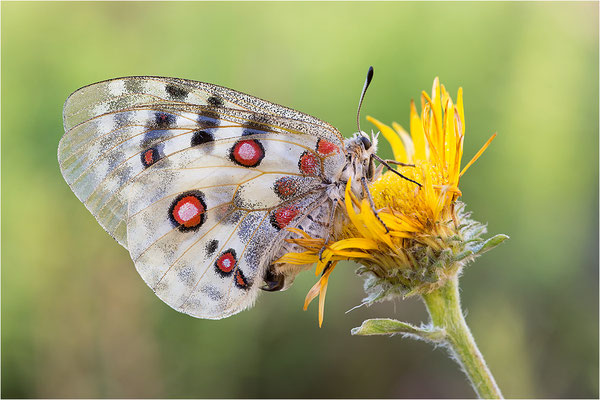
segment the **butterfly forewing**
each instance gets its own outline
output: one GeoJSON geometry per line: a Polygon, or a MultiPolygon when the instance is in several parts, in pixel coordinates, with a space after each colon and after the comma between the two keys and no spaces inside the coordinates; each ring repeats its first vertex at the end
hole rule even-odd
{"type": "Polygon", "coordinates": [[[82,88],[68,98],[64,108],[65,135],[59,145],[59,161],[63,175],[75,193],[102,225],[121,245],[128,248],[138,270],[149,286],[169,305],[183,312],[205,318],[221,318],[244,309],[253,303],[266,268],[288,233],[284,228],[301,223],[309,211],[320,207],[324,201],[324,182],[344,167],[343,141],[338,131],[314,117],[225,88],[204,83],[171,78],[131,77],[102,82],[82,88]]]}

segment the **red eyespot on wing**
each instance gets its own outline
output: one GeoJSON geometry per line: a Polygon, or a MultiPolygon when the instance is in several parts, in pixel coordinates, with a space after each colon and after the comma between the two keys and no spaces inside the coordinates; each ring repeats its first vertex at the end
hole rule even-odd
{"type": "Polygon", "coordinates": [[[279,230],[284,228],[298,215],[299,211],[293,204],[289,206],[281,207],[274,212],[271,217],[271,222],[274,227],[279,230]]]}
{"type": "Polygon", "coordinates": [[[152,149],[148,149],[144,154],[144,160],[146,165],[149,165],[153,163],[153,154],[154,150],[152,149]]]}
{"type": "Polygon", "coordinates": [[[299,170],[304,174],[309,175],[318,175],[320,171],[320,160],[311,152],[305,151],[301,156],[298,163],[299,170]]]}
{"type": "Polygon", "coordinates": [[[325,156],[330,154],[339,152],[339,148],[333,143],[324,139],[319,139],[317,143],[317,145],[316,149],[319,154],[325,156]]]}
{"type": "Polygon", "coordinates": [[[249,285],[247,279],[243,273],[240,269],[237,269],[235,273],[235,284],[238,288],[243,289],[249,289],[249,285]]]}
{"type": "Polygon", "coordinates": [[[286,199],[294,195],[297,190],[296,183],[293,178],[287,177],[283,177],[275,181],[274,186],[275,193],[282,199],[286,199]]]}
{"type": "Polygon", "coordinates": [[[155,163],[160,160],[160,152],[158,148],[157,147],[153,147],[146,150],[141,153],[141,161],[143,165],[145,168],[149,167],[155,163]]]}
{"type": "Polygon", "coordinates": [[[215,267],[218,273],[224,276],[227,276],[231,274],[233,270],[236,265],[237,261],[235,250],[229,249],[224,252],[219,256],[215,262],[215,267]]]}
{"type": "Polygon", "coordinates": [[[205,219],[206,204],[204,203],[203,196],[201,192],[194,191],[185,193],[177,197],[172,204],[169,211],[169,216],[174,225],[178,227],[182,231],[194,230],[200,227],[203,223],[205,219]]]}
{"type": "Polygon", "coordinates": [[[256,140],[240,140],[234,144],[230,151],[230,159],[237,164],[246,167],[255,167],[259,165],[265,155],[264,149],[261,143],[256,140]]]}

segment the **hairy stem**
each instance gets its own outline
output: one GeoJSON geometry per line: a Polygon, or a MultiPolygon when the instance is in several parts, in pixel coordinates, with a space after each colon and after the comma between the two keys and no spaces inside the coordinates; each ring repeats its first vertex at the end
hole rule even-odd
{"type": "Polygon", "coordinates": [[[463,369],[475,391],[480,398],[502,398],[502,394],[484,360],[465,321],[460,304],[458,285],[458,277],[456,276],[447,281],[444,286],[428,294],[422,295],[431,318],[433,327],[446,330],[446,337],[444,343],[453,357],[463,369]]]}

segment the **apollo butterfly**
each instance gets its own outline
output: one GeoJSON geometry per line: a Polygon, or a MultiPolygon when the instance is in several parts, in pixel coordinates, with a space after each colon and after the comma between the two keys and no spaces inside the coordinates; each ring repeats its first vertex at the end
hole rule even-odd
{"type": "Polygon", "coordinates": [[[237,313],[253,304],[260,290],[287,289],[301,268],[290,265],[273,265],[273,261],[291,251],[302,251],[284,240],[294,235],[287,228],[300,228],[314,237],[328,239],[343,210],[338,205],[347,182],[352,177],[352,190],[357,197],[364,198],[363,187],[381,171],[374,168],[376,137],[370,139],[360,132],[347,140],[332,126],[312,116],[216,85],[182,79],[144,76],[113,79],[82,87],[67,98],[63,113],[65,133],[60,142],[58,155],[61,171],[67,183],[107,232],[128,250],[139,274],[161,299],[176,310],[201,318],[218,319],[237,313]]]}

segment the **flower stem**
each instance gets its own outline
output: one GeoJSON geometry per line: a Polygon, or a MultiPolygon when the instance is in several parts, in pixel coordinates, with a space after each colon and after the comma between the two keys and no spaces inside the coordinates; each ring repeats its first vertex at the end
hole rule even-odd
{"type": "Polygon", "coordinates": [[[458,277],[454,276],[447,281],[444,286],[428,294],[422,295],[431,318],[434,328],[444,329],[446,333],[445,344],[453,357],[463,369],[479,398],[502,398],[502,394],[484,360],[465,321],[460,304],[458,285],[458,277]]]}

